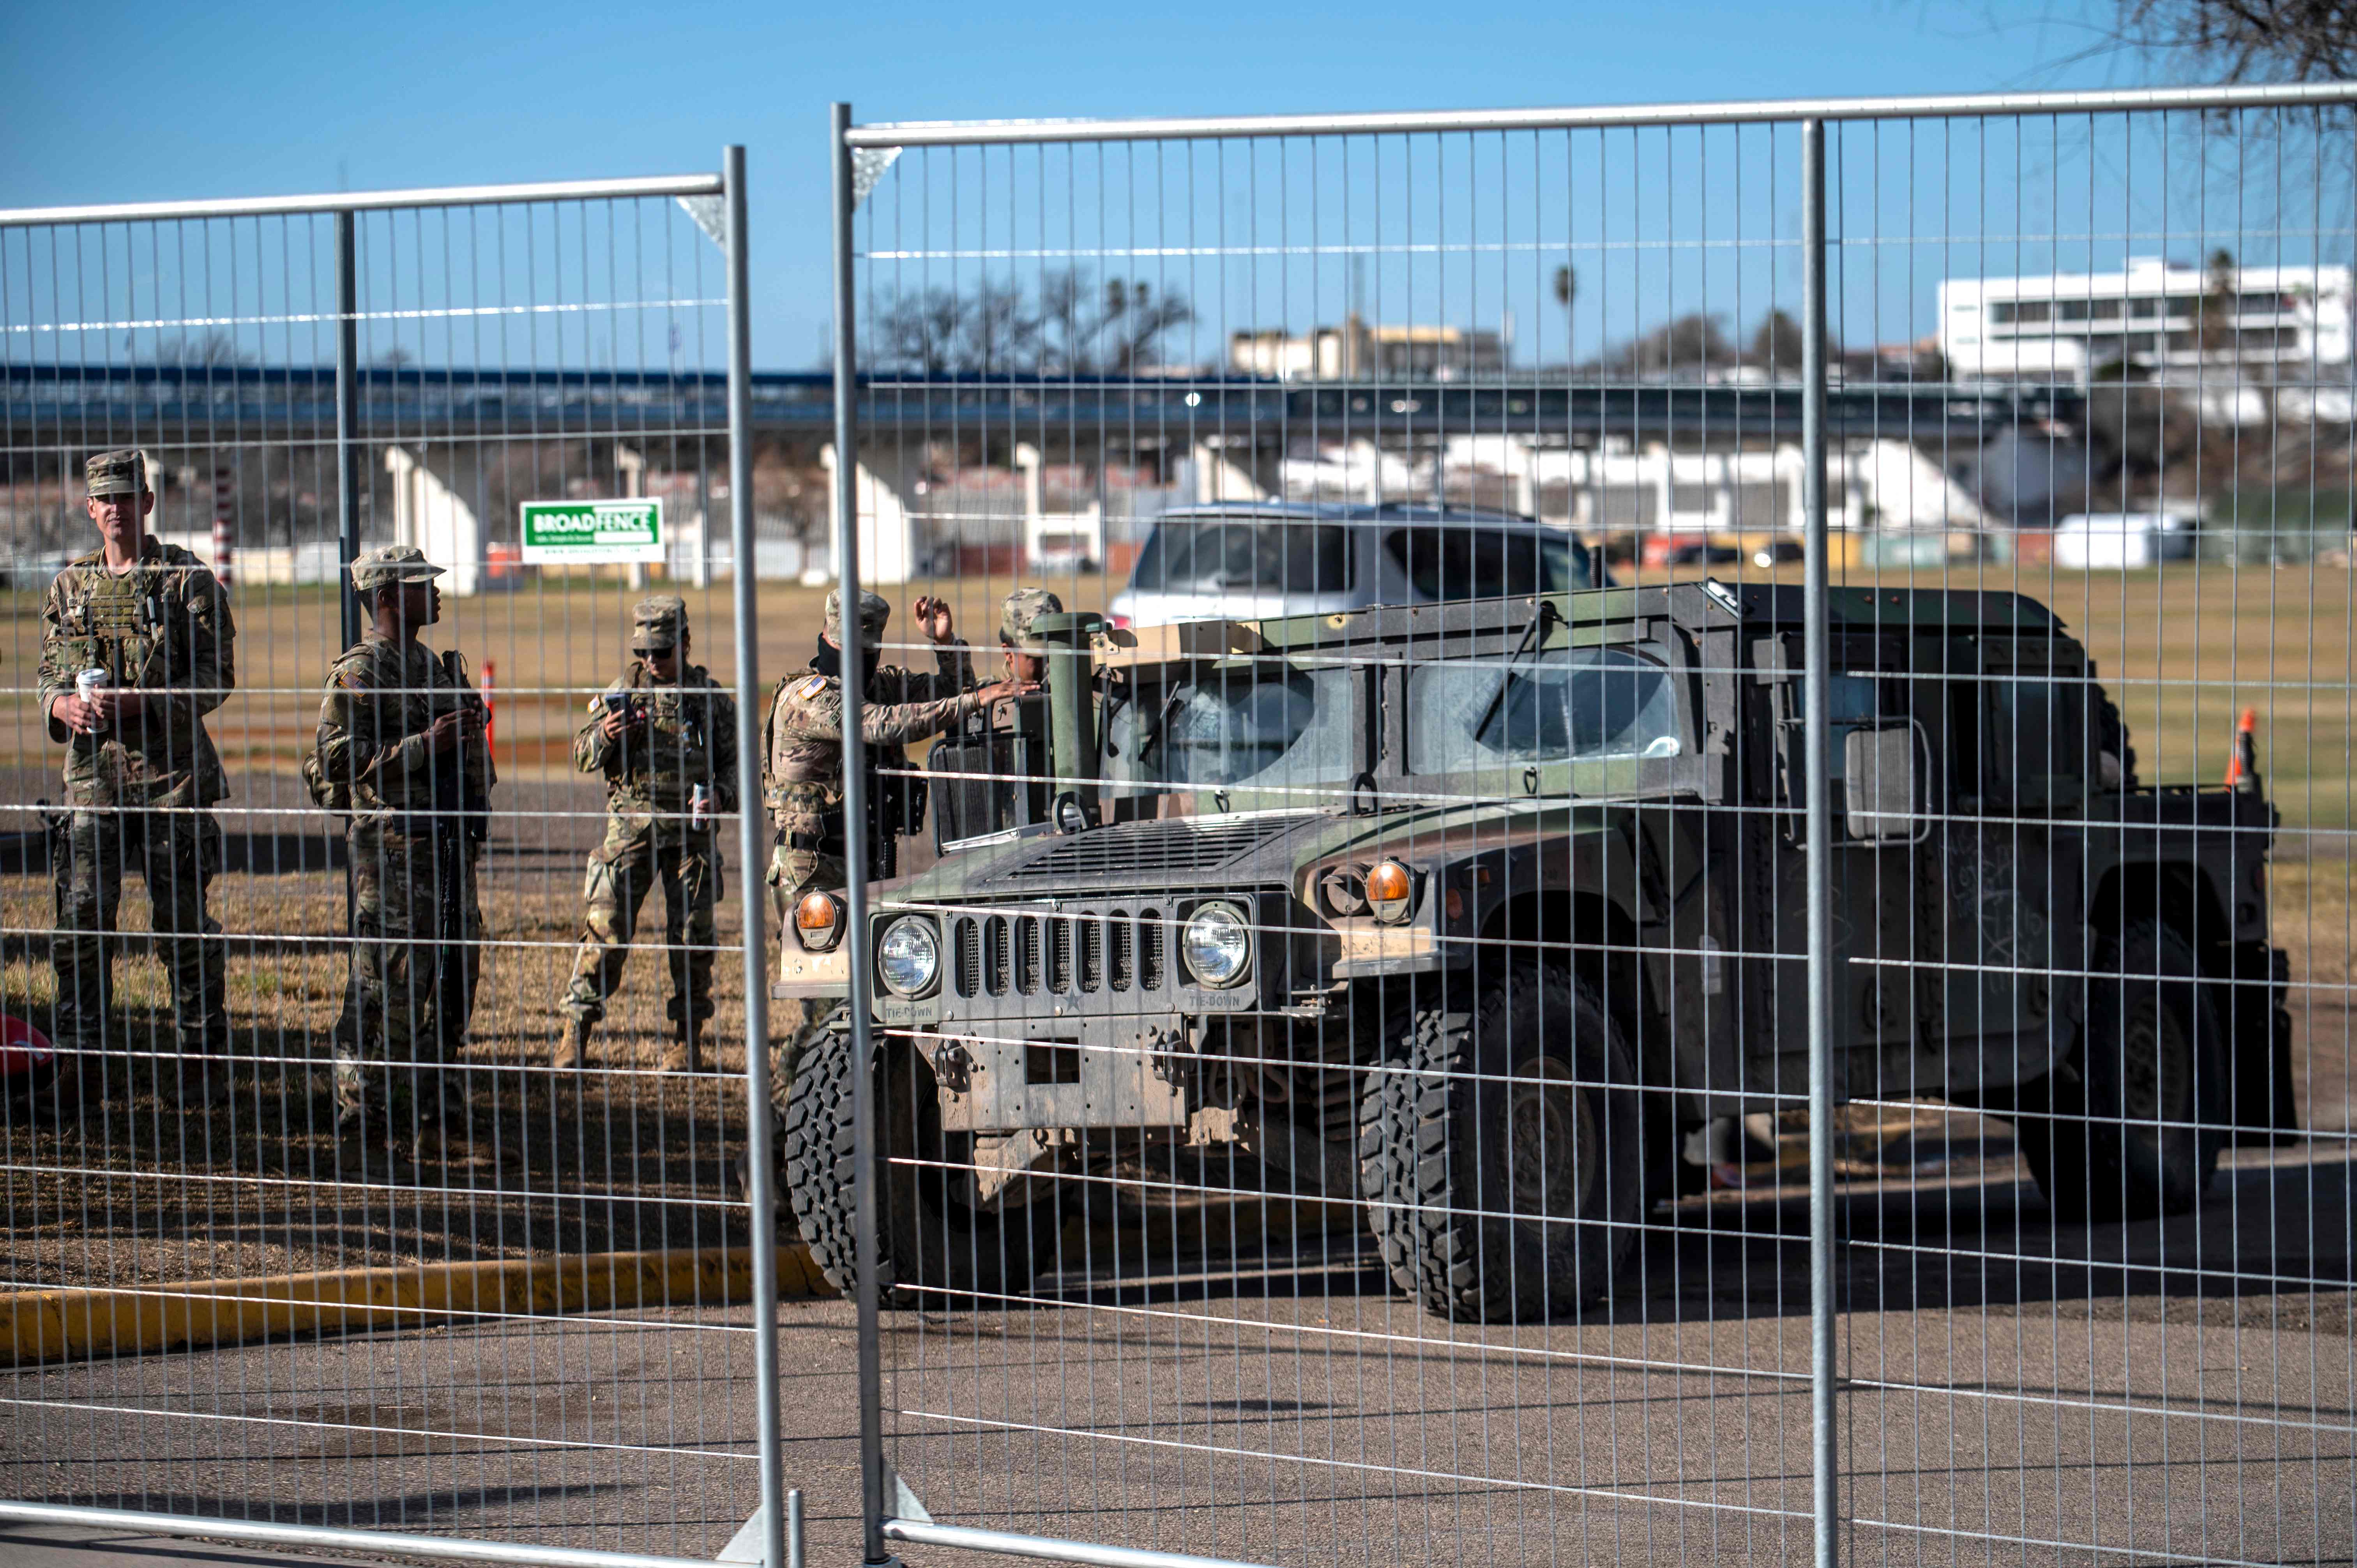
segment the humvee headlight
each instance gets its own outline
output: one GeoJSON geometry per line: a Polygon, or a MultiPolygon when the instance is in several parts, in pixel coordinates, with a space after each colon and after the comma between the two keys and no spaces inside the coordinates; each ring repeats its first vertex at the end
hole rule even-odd
{"type": "Polygon", "coordinates": [[[1231,985],[1243,975],[1251,960],[1252,943],[1250,926],[1241,910],[1226,903],[1210,903],[1198,908],[1184,927],[1180,945],[1188,969],[1203,984],[1216,988],[1231,985]]]}
{"type": "Polygon", "coordinates": [[[797,938],[805,950],[814,952],[830,951],[838,943],[842,929],[842,905],[834,894],[813,889],[802,897],[796,905],[794,917],[797,938]]]}
{"type": "Polygon", "coordinates": [[[931,921],[918,916],[903,916],[888,927],[877,946],[877,972],[888,987],[903,997],[917,997],[930,991],[937,978],[940,965],[940,944],[931,921]]]}
{"type": "Polygon", "coordinates": [[[1384,923],[1400,923],[1410,915],[1415,880],[1407,868],[1396,861],[1384,860],[1369,868],[1365,879],[1365,896],[1369,906],[1377,918],[1384,923]]]}

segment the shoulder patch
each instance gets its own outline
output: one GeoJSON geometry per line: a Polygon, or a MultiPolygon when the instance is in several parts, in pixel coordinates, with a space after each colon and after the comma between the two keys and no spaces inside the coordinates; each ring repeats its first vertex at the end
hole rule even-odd
{"type": "Polygon", "coordinates": [[[824,693],[828,683],[825,676],[813,674],[806,677],[795,685],[793,693],[797,699],[806,701],[814,699],[824,693]]]}

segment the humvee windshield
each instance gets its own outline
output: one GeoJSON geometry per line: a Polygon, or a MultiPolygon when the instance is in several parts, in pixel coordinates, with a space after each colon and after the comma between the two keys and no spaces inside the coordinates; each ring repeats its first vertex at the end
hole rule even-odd
{"type": "Polygon", "coordinates": [[[1517,660],[1448,661],[1421,666],[1408,681],[1409,768],[1417,773],[1443,772],[1501,763],[1676,757],[1683,745],[1675,687],[1667,670],[1621,649],[1560,649],[1517,660]]]}
{"type": "Polygon", "coordinates": [[[1347,782],[1351,755],[1350,673],[1340,665],[1316,669],[1264,661],[1214,672],[1205,678],[1167,689],[1157,726],[1133,703],[1121,705],[1108,718],[1106,740],[1111,770],[1126,781],[1185,787],[1224,788],[1259,783],[1280,789],[1347,782]]]}

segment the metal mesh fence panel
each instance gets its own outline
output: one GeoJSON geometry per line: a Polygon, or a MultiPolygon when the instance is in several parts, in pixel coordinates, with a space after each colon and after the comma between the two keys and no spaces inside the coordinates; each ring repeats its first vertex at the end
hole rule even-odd
{"type": "Polygon", "coordinates": [[[602,187],[236,204],[185,215],[16,216],[0,232],[0,369],[7,490],[5,988],[5,1418],[19,1502],[531,1545],[708,1560],[759,1502],[752,1282],[759,1247],[734,1175],[747,1143],[742,886],[762,875],[737,854],[737,629],[730,600],[730,323],[722,181],[708,177],[602,187]]]}
{"type": "Polygon", "coordinates": [[[798,904],[780,988],[809,1007],[784,1112],[785,1183],[816,1258],[875,1313],[871,1539],[983,1547],[1018,1536],[1255,1562],[1699,1560],[2284,1561],[2351,1548],[2346,861],[2352,210],[2344,106],[1798,106],[1318,123],[866,127],[845,135],[841,370],[860,585],[895,599],[865,702],[867,892],[798,904]],[[870,1181],[872,1241],[846,1183],[870,1181]]]}

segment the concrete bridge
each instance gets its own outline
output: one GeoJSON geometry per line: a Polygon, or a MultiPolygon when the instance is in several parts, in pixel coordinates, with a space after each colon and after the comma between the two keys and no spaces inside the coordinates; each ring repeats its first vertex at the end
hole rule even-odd
{"type": "MultiPolygon", "coordinates": [[[[1798,438],[1802,399],[1798,385],[1568,384],[1537,378],[1475,382],[1289,382],[1242,377],[1062,379],[998,375],[895,376],[862,376],[861,424],[880,440],[920,435],[938,441],[1025,441],[1059,452],[1076,441],[1101,447],[1331,442],[1362,438],[1410,446],[1471,433],[1718,443],[1798,438]]],[[[333,366],[18,364],[0,365],[0,430],[12,455],[132,443],[161,449],[320,440],[335,431],[336,381],[333,366]]],[[[557,440],[587,437],[726,436],[726,385],[722,373],[534,368],[505,370],[371,367],[359,373],[361,432],[369,440],[557,440]]],[[[2029,421],[2078,422],[2081,397],[2067,388],[1993,389],[1895,383],[1834,388],[1827,397],[1828,436],[1976,446],[1996,430],[2029,421]]],[[[752,422],[759,435],[816,446],[832,437],[832,378],[824,373],[755,372],[752,422]]]]}
{"type": "MultiPolygon", "coordinates": [[[[1053,515],[1041,496],[1042,465],[1118,466],[1151,470],[1180,499],[1247,501],[1292,492],[1354,501],[1428,497],[1441,474],[1481,470],[1507,478],[1509,505],[1595,530],[1794,526],[1803,399],[1797,384],[1569,383],[1534,378],[1460,382],[1286,381],[1244,377],[1064,378],[877,374],[862,377],[859,503],[869,571],[882,581],[918,575],[971,531],[959,510],[974,500],[942,491],[940,465],[1024,471],[1024,545],[1036,556],[1046,542],[1106,563],[1103,510],[1053,515]],[[1691,517],[1678,510],[1688,494],[1706,498],[1691,517]]],[[[726,459],[726,399],[723,374],[557,369],[489,369],[366,368],[358,389],[365,506],[398,536],[462,564],[454,589],[469,592],[506,489],[485,478],[500,451],[537,444],[588,444],[599,451],[589,470],[693,470],[698,491],[673,500],[703,562],[708,478],[726,459]]],[[[332,462],[338,387],[332,366],[15,364],[0,366],[0,430],[11,481],[54,486],[89,449],[137,444],[167,468],[202,468],[243,447],[306,448],[332,462]]],[[[1931,496],[1934,515],[1900,517],[1879,506],[1887,527],[1979,526],[1983,514],[1945,469],[2017,430],[2077,426],[2081,398],[2067,388],[1986,389],[1899,383],[1834,388],[1827,398],[1827,433],[1854,528],[1867,495],[1931,496]]],[[[815,470],[833,465],[832,377],[770,372],[753,376],[753,427],[764,458],[815,470]]]]}

